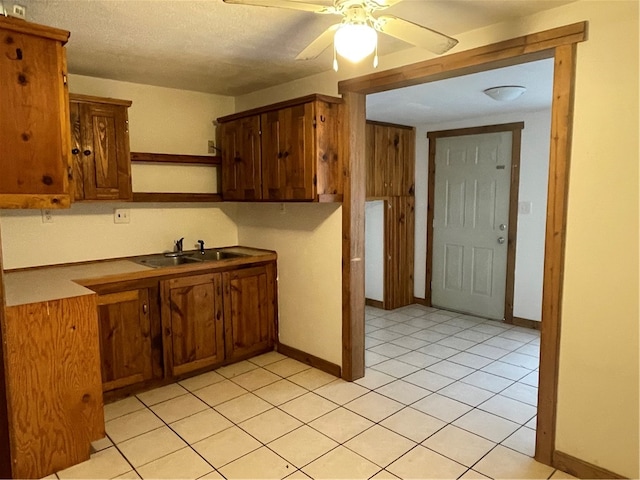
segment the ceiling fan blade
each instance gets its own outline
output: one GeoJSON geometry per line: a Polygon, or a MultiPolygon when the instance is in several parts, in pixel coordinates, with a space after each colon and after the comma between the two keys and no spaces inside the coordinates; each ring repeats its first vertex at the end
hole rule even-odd
{"type": "Polygon", "coordinates": [[[402,1],[403,0],[366,0],[365,4],[371,6],[373,10],[380,10],[388,8],[402,1]]]}
{"type": "Polygon", "coordinates": [[[301,2],[293,0],[223,0],[223,2],[230,4],[238,4],[255,6],[283,8],[306,11],[315,13],[328,14],[339,13],[334,6],[319,5],[311,3],[301,2]]]}
{"type": "Polygon", "coordinates": [[[327,29],[310,44],[299,54],[297,55],[296,60],[309,60],[317,57],[330,46],[333,41],[335,32],[342,24],[334,24],[327,29]]]}
{"type": "Polygon", "coordinates": [[[374,26],[378,31],[392,36],[404,41],[438,54],[444,53],[456,45],[458,41],[441,33],[406,20],[389,15],[382,15],[376,19],[374,26]]]}

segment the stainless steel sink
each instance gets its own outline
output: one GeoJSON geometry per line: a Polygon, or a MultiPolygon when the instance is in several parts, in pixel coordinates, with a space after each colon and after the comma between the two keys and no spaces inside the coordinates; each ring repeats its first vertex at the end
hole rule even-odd
{"type": "Polygon", "coordinates": [[[203,260],[190,256],[166,256],[162,254],[150,256],[144,258],[138,259],[137,262],[143,265],[155,268],[175,266],[187,264],[199,263],[203,260]]]}
{"type": "Polygon", "coordinates": [[[203,252],[198,252],[194,255],[197,258],[204,261],[217,261],[236,258],[242,257],[247,255],[216,249],[206,250],[203,252]]]}
{"type": "Polygon", "coordinates": [[[205,262],[219,261],[247,256],[248,255],[217,249],[210,249],[203,252],[197,251],[190,251],[186,252],[158,254],[141,257],[135,260],[136,262],[149,267],[158,268],[175,266],[205,262]]]}

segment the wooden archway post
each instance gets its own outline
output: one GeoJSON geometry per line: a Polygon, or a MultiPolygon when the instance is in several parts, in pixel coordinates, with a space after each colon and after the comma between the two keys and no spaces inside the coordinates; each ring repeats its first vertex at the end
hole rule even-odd
{"type": "Polygon", "coordinates": [[[364,375],[364,196],[365,176],[364,161],[365,95],[547,58],[555,58],[552,110],[551,141],[545,247],[539,393],[535,458],[544,464],[552,465],[555,442],[557,390],[565,236],[575,74],[576,44],[586,40],[587,21],[572,24],[457,53],[340,82],[338,86],[345,102],[344,140],[346,157],[342,232],[343,274],[343,378],[353,380],[364,375]]]}

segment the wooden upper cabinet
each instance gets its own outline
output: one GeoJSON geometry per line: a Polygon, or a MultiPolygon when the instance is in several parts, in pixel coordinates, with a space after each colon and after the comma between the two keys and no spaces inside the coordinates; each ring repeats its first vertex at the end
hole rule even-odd
{"type": "Polygon", "coordinates": [[[0,208],[67,208],[71,202],[70,184],[69,119],[65,44],[69,36],[69,32],[26,22],[21,20],[0,16],[0,208]]]}
{"type": "Polygon", "coordinates": [[[223,273],[224,299],[225,350],[227,360],[239,360],[273,348],[276,329],[276,276],[275,263],[256,267],[240,269],[223,273]]]}
{"type": "Polygon", "coordinates": [[[220,118],[220,140],[222,147],[223,199],[228,200],[307,201],[340,201],[343,189],[342,155],[340,142],[341,114],[341,99],[317,95],[297,99],[220,118]],[[234,133],[238,128],[238,121],[250,122],[250,132],[259,131],[259,139],[257,143],[255,136],[246,134],[248,126],[244,130],[244,144],[237,148],[234,143],[239,135],[234,133]]]}
{"type": "Polygon", "coordinates": [[[147,289],[125,291],[98,296],[98,315],[102,382],[104,391],[108,391],[148,380],[153,377],[149,293],[147,289]]]}
{"type": "Polygon", "coordinates": [[[365,153],[366,165],[366,197],[407,196],[414,196],[415,144],[415,129],[411,127],[368,121],[366,125],[366,149],[365,153]]]}
{"type": "Polygon", "coordinates": [[[222,149],[222,190],[225,200],[256,200],[261,198],[261,185],[262,181],[261,170],[260,125],[259,114],[221,124],[219,141],[222,149]]]}
{"type": "Polygon", "coordinates": [[[222,274],[215,273],[177,278],[162,282],[162,321],[164,336],[165,368],[168,376],[176,376],[223,362],[225,358],[222,295],[222,274]]]}
{"type": "Polygon", "coordinates": [[[70,94],[71,150],[74,162],[74,200],[132,200],[132,193],[127,108],[131,105],[130,101],[70,94]]]}

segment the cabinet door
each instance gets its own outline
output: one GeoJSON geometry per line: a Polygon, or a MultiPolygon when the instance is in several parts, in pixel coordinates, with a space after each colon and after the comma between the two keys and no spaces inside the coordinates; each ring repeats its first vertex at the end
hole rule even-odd
{"type": "Polygon", "coordinates": [[[163,292],[162,319],[165,338],[165,368],[172,377],[220,363],[224,360],[224,350],[222,296],[222,275],[218,273],[178,278],[163,282],[163,292]]]}
{"type": "Polygon", "coordinates": [[[315,196],[315,156],[314,113],[313,102],[265,113],[261,115],[262,144],[263,200],[313,200],[315,196]]]}
{"type": "Polygon", "coordinates": [[[111,390],[144,381],[152,377],[152,355],[149,310],[148,289],[139,289],[103,295],[98,296],[98,312],[102,378],[104,391],[111,390]]]}
{"type": "Polygon", "coordinates": [[[66,54],[61,42],[48,38],[44,28],[34,35],[12,30],[12,23],[23,22],[18,26],[24,31],[24,21],[0,17],[0,208],[52,208],[69,207],[71,202],[69,177],[71,161],[69,153],[68,99],[66,81],[66,54]]]}
{"type": "Polygon", "coordinates": [[[273,264],[237,270],[223,273],[224,281],[225,348],[227,360],[246,358],[254,354],[269,350],[273,347],[276,327],[276,309],[275,268],[273,264]]]}
{"type": "Polygon", "coordinates": [[[126,107],[117,105],[104,104],[80,103],[80,120],[81,146],[79,154],[81,165],[82,182],[76,181],[76,198],[88,200],[130,200],[132,196],[127,111],[126,107]],[[81,184],[84,192],[79,192],[81,184]]]}
{"type": "Polygon", "coordinates": [[[262,198],[261,193],[262,176],[261,170],[260,133],[260,118],[258,115],[220,124],[220,138],[222,153],[222,192],[224,200],[257,200],[262,198]]]}

